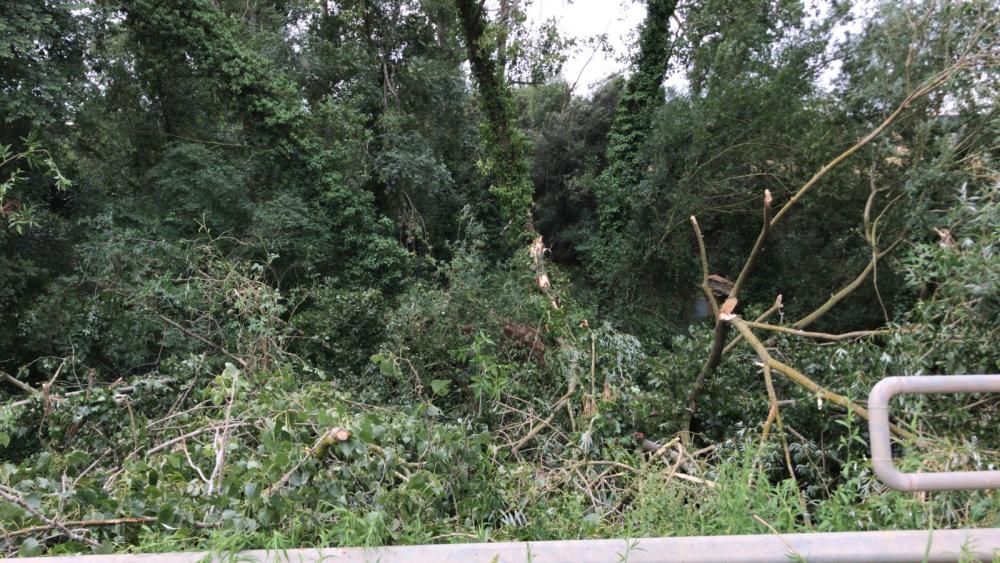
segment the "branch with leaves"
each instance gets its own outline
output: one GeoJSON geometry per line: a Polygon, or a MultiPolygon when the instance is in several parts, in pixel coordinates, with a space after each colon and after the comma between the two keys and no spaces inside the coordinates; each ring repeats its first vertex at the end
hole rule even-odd
{"type": "MultiPolygon", "coordinates": [[[[772,218],[771,214],[772,194],[767,190],[764,195],[762,228],[755,243],[729,293],[729,297],[738,298],[769,235],[781,221],[819,182],[826,175],[879,136],[901,117],[906,109],[947,82],[959,72],[977,67],[988,54],[976,53],[965,53],[952,64],[922,83],[901,102],[893,112],[867,134],[815,172],[789,199],[772,218]]],[[[727,346],[728,324],[719,322],[719,308],[709,284],[710,269],[702,234],[696,218],[692,216],[690,220],[696,236],[702,272],[701,288],[717,319],[710,353],[696,377],[688,396],[685,422],[683,433],[688,434],[697,406],[697,401],[707,378],[717,368],[725,353],[733,347],[733,343],[727,346]]],[[[865,269],[854,279],[813,311],[792,325],[794,329],[801,330],[809,326],[854,292],[859,287],[876,271],[878,263],[895,249],[902,240],[898,240],[883,250],[878,249],[877,227],[880,220],[895,201],[891,202],[876,219],[871,220],[871,207],[877,191],[874,186],[864,213],[864,232],[866,240],[872,248],[871,258],[865,269]]]]}

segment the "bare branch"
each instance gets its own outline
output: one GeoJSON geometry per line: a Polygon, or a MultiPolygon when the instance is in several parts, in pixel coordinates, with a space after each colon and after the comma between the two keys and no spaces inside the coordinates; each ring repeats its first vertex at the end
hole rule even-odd
{"type": "Polygon", "coordinates": [[[874,254],[866,267],[854,280],[832,295],[829,299],[816,309],[792,325],[796,329],[803,329],[810,325],[827,313],[835,306],[859,288],[873,271],[879,261],[894,250],[896,246],[902,242],[902,238],[896,241],[885,250],[878,253],[874,254]]]}
{"type": "Polygon", "coordinates": [[[4,371],[0,371],[0,375],[4,380],[30,395],[35,396],[40,396],[41,392],[33,388],[27,384],[15,378],[4,371]]]}
{"type": "Polygon", "coordinates": [[[20,507],[52,529],[57,529],[71,539],[94,547],[100,547],[100,543],[92,539],[82,535],[70,529],[66,523],[48,517],[30,505],[15,489],[0,484],[0,497],[20,507]]]}
{"type": "MultiPolygon", "coordinates": [[[[782,302],[782,295],[779,294],[776,299],[773,305],[753,321],[756,322],[761,322],[765,320],[775,313],[781,310],[783,305],[782,302]]],[[[743,338],[741,334],[737,334],[726,346],[723,351],[723,355],[728,354],[743,338]]]]}
{"type": "Polygon", "coordinates": [[[697,240],[702,271],[702,277],[701,288],[712,311],[713,318],[718,317],[719,306],[714,294],[708,282],[710,273],[703,236],[696,218],[693,214],[690,219],[697,240]]]}
{"type": "Polygon", "coordinates": [[[740,291],[748,278],[757,258],[763,247],[768,237],[771,226],[771,205],[773,200],[771,192],[765,189],[764,195],[762,227],[754,246],[729,294],[732,297],[738,297],[740,291]]]}
{"type": "Polygon", "coordinates": [[[946,82],[957,72],[973,65],[976,57],[972,56],[965,56],[957,62],[941,71],[926,81],[904,99],[890,115],[864,137],[825,165],[800,187],[771,220],[770,227],[774,228],[778,223],[791,209],[807,193],[829,172],[876,138],[899,118],[905,110],[917,100],[933,91],[946,82]]]}
{"type": "Polygon", "coordinates": [[[757,329],[787,334],[800,337],[838,342],[848,340],[878,335],[889,334],[888,330],[868,330],[856,331],[839,334],[834,334],[815,332],[810,332],[782,326],[752,321],[744,321],[749,327],[757,329]]]}
{"type": "MultiPolygon", "coordinates": [[[[866,420],[870,419],[868,411],[844,396],[831,391],[820,385],[794,368],[773,358],[762,343],[752,332],[746,321],[735,315],[727,319],[728,323],[734,326],[754,349],[763,365],[774,371],[780,373],[793,382],[809,391],[819,398],[841,406],[866,420]]],[[[892,431],[899,436],[917,441],[917,436],[910,432],[892,424],[892,431]]]]}

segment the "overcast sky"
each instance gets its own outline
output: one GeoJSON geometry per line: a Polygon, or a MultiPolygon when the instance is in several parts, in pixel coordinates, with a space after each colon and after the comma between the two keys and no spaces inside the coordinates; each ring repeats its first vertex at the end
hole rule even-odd
{"type": "MultiPolygon", "coordinates": [[[[596,52],[591,48],[580,46],[572,52],[563,69],[563,75],[569,84],[576,84],[575,93],[585,95],[593,91],[593,86],[609,75],[624,70],[627,65],[626,57],[635,40],[635,34],[645,15],[645,4],[637,0],[531,0],[531,5],[526,9],[531,25],[536,27],[549,18],[554,18],[560,31],[565,37],[578,39],[581,43],[587,38],[605,34],[613,53],[596,52]]],[[[847,33],[860,32],[862,19],[871,14],[876,0],[854,0],[852,8],[854,20],[835,27],[833,35],[835,41],[842,41],[847,33]]],[[[838,74],[840,66],[839,61],[833,61],[820,78],[820,88],[830,88],[838,74]]],[[[805,0],[808,13],[815,17],[828,12],[828,0],[805,0]]],[[[682,75],[667,76],[665,86],[684,90],[687,82],[682,75]]]]}
{"type": "Polygon", "coordinates": [[[622,70],[625,65],[619,59],[626,54],[633,40],[633,35],[645,14],[644,5],[633,0],[534,0],[526,12],[534,25],[554,17],[563,35],[580,39],[605,34],[614,52],[609,54],[594,51],[589,48],[582,48],[572,53],[563,70],[563,75],[570,84],[577,82],[576,91],[581,94],[589,93],[592,85],[612,73],[622,70]]]}

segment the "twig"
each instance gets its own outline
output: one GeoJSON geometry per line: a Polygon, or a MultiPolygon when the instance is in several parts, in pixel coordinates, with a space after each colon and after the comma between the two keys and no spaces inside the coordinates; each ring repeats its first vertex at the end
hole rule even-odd
{"type": "Polygon", "coordinates": [[[194,332],[184,327],[175,321],[162,314],[157,315],[164,321],[190,336],[210,346],[228,356],[238,362],[241,367],[245,368],[249,365],[245,360],[233,354],[221,346],[194,332]]]}
{"type": "MultiPolygon", "coordinates": [[[[205,432],[210,431],[217,431],[221,425],[212,425],[199,428],[161,443],[145,452],[144,458],[170,447],[176,443],[181,442],[205,432]]],[[[222,424],[232,429],[245,425],[247,423],[240,421],[236,421],[222,424]]],[[[129,457],[135,457],[130,455],[129,457]]]]}
{"type": "Polygon", "coordinates": [[[226,371],[232,371],[232,377],[231,387],[226,406],[223,423],[221,430],[217,430],[214,441],[215,451],[215,464],[208,483],[208,493],[211,494],[222,487],[222,479],[227,447],[230,436],[230,425],[232,408],[234,403],[237,390],[240,371],[230,364],[226,366],[226,371]]]}
{"type": "Polygon", "coordinates": [[[101,460],[109,453],[112,451],[112,447],[108,447],[89,465],[79,474],[75,477],[72,483],[72,488],[75,488],[82,479],[85,476],[98,465],[101,460]]]}
{"type": "Polygon", "coordinates": [[[206,485],[210,492],[212,482],[205,475],[199,466],[194,463],[187,448],[186,442],[183,442],[181,447],[189,467],[190,467],[196,472],[198,476],[206,485]]]}

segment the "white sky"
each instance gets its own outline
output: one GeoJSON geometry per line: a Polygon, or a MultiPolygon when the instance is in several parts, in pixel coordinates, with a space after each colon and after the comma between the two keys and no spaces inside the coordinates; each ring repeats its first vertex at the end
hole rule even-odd
{"type": "Polygon", "coordinates": [[[592,90],[592,86],[610,74],[623,70],[627,63],[622,60],[634,40],[634,33],[645,16],[644,5],[634,0],[534,0],[526,11],[531,22],[536,25],[550,18],[555,18],[559,29],[565,36],[580,39],[605,34],[614,53],[595,52],[590,48],[583,46],[572,53],[563,68],[563,74],[569,84],[573,84],[578,79],[576,93],[585,94],[592,90]]]}
{"type": "MultiPolygon", "coordinates": [[[[534,27],[550,18],[554,18],[560,31],[565,37],[578,39],[582,43],[586,38],[606,34],[612,53],[596,52],[591,48],[581,45],[571,53],[563,68],[562,74],[570,85],[575,84],[575,92],[580,95],[588,95],[598,83],[609,75],[627,69],[627,54],[635,40],[635,33],[645,16],[645,4],[637,0],[529,0],[531,4],[526,10],[530,22],[534,27]]],[[[834,41],[842,41],[847,32],[857,33],[861,28],[860,22],[875,4],[874,0],[855,0],[852,11],[856,19],[834,29],[834,41]]],[[[830,88],[839,73],[839,61],[834,61],[821,77],[820,84],[822,88],[830,88]]],[[[684,90],[687,84],[683,75],[667,76],[665,86],[684,90]]],[[[825,14],[828,7],[826,0],[805,0],[810,13],[819,8],[819,14],[825,14]]]]}

